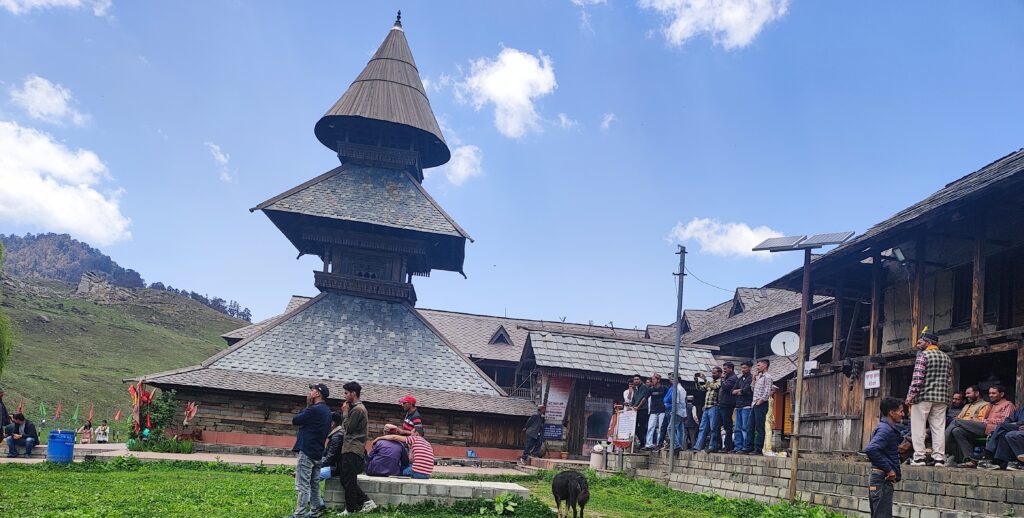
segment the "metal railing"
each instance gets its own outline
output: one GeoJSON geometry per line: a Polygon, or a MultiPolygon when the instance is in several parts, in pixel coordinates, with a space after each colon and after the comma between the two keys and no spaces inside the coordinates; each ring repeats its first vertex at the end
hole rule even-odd
{"type": "Polygon", "coordinates": [[[522,387],[503,387],[503,389],[510,397],[522,399],[532,399],[532,388],[528,386],[522,387]]]}

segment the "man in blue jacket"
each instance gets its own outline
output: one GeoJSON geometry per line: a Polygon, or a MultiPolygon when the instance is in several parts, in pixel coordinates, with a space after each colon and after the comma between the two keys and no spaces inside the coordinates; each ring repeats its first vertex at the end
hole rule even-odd
{"type": "Polygon", "coordinates": [[[882,400],[879,411],[884,417],[876,428],[865,451],[872,465],[869,474],[869,499],[872,518],[892,518],[894,483],[901,480],[899,446],[904,441],[899,425],[904,417],[904,404],[900,399],[888,397],[882,400]]]}
{"type": "Polygon", "coordinates": [[[299,427],[296,442],[292,450],[297,453],[296,476],[297,507],[293,517],[319,517],[325,509],[320,505],[320,463],[324,453],[326,439],[331,427],[331,413],[325,400],[329,397],[329,388],[321,383],[310,385],[307,397],[307,407],[293,417],[292,424],[299,427]],[[308,506],[310,513],[305,512],[308,506]]]}

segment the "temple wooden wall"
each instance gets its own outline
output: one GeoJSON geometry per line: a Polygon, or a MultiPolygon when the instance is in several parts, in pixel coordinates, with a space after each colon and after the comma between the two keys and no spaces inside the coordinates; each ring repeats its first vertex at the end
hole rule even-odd
{"type": "MultiPolygon", "coordinates": [[[[291,424],[291,418],[305,406],[304,398],[266,395],[238,395],[208,391],[195,391],[186,389],[177,391],[179,410],[174,420],[175,424],[183,422],[184,402],[193,401],[199,404],[199,411],[187,429],[199,428],[205,431],[280,436],[294,436],[296,428],[291,424]]],[[[420,409],[427,437],[432,444],[471,447],[523,448],[522,430],[527,417],[519,418],[486,414],[464,413],[420,409]]],[[[369,434],[371,438],[381,435],[385,423],[400,424],[404,413],[399,405],[383,405],[366,403],[369,420],[369,434]]],[[[332,411],[340,411],[341,401],[331,399],[329,403],[332,411]]]]}

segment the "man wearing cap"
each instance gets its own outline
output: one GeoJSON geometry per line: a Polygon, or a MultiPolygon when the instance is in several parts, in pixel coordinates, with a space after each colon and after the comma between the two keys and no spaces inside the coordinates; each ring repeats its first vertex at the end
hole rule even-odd
{"type": "Polygon", "coordinates": [[[911,431],[914,450],[912,466],[926,466],[925,439],[926,429],[931,429],[932,459],[938,467],[945,464],[945,418],[947,407],[951,397],[952,361],[948,355],[938,348],[938,337],[935,333],[924,332],[914,345],[918,349],[911,383],[904,403],[911,406],[911,431]]]}
{"type": "Polygon", "coordinates": [[[546,405],[540,405],[537,409],[536,413],[531,416],[522,430],[525,434],[525,447],[523,453],[520,458],[520,464],[527,464],[530,456],[538,456],[543,443],[543,434],[544,416],[546,409],[546,405]]]}
{"type": "Polygon", "coordinates": [[[416,398],[411,395],[405,395],[399,402],[406,414],[401,427],[398,432],[401,435],[408,436],[415,432],[420,436],[424,436],[424,431],[421,416],[416,406],[417,402],[416,398]]]}
{"type": "Polygon", "coordinates": [[[307,396],[307,407],[293,417],[292,424],[299,427],[293,451],[297,452],[296,479],[297,506],[293,517],[320,516],[324,509],[320,504],[320,463],[324,453],[326,439],[331,427],[331,413],[325,400],[329,397],[329,388],[321,383],[309,385],[307,396]]]}

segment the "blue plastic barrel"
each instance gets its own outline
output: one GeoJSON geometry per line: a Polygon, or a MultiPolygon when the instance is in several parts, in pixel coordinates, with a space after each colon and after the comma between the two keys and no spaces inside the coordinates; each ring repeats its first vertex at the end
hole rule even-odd
{"type": "Polygon", "coordinates": [[[51,462],[67,464],[72,463],[76,433],[73,431],[64,431],[54,430],[49,433],[47,448],[47,460],[51,462]]]}

